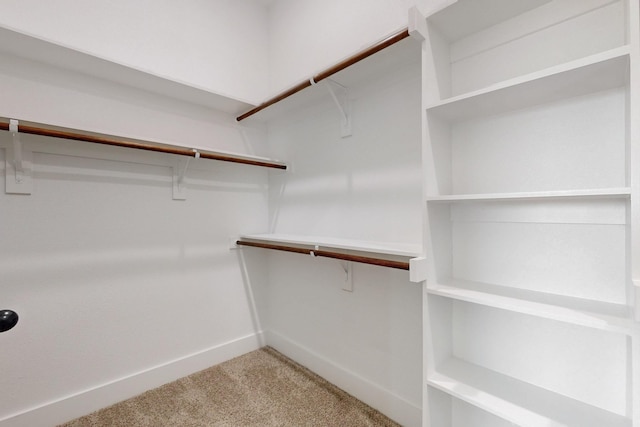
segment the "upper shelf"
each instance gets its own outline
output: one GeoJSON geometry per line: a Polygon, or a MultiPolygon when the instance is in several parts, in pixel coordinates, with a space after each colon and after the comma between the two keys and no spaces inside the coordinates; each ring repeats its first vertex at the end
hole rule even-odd
{"type": "Polygon", "coordinates": [[[447,99],[427,108],[427,112],[435,116],[451,121],[462,121],[485,116],[489,116],[582,95],[623,86],[628,82],[629,66],[629,46],[625,46],[615,49],[499,83],[484,89],[447,99]]]}
{"type": "Polygon", "coordinates": [[[409,34],[409,30],[404,28],[324,70],[311,76],[307,79],[263,102],[255,108],[249,109],[237,117],[238,122],[252,117],[261,120],[269,120],[307,105],[315,103],[330,96],[322,81],[329,78],[333,81],[348,88],[367,82],[372,81],[397,69],[401,69],[408,64],[413,63],[419,66],[421,55],[421,43],[414,40],[409,34]]]}
{"type": "MultiPolygon", "coordinates": [[[[18,121],[17,133],[22,133],[98,144],[156,152],[198,158],[228,162],[275,169],[286,170],[287,164],[273,159],[243,154],[238,154],[225,151],[200,150],[154,142],[137,140],[66,128],[49,126],[44,124],[30,122],[18,121]]],[[[0,130],[14,132],[11,128],[10,119],[0,118],[0,130]]]]}
{"type": "Polygon", "coordinates": [[[133,87],[179,100],[211,108],[231,114],[236,114],[254,106],[247,101],[235,98],[225,94],[212,92],[208,89],[115,62],[30,35],[4,27],[0,27],[0,53],[43,63],[67,70],[73,71],[114,82],[120,84],[133,87]]]}

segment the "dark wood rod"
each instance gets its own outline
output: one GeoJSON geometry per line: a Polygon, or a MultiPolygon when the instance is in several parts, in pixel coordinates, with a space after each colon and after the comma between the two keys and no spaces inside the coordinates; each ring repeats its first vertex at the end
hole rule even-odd
{"type": "MultiPolygon", "coordinates": [[[[164,145],[158,145],[151,143],[120,140],[112,137],[87,134],[69,130],[61,130],[45,128],[20,124],[18,129],[19,133],[23,133],[51,137],[115,146],[157,152],[180,155],[184,156],[195,157],[196,153],[192,149],[180,147],[164,145]]],[[[279,169],[287,169],[286,165],[281,163],[271,162],[265,160],[237,157],[231,155],[209,152],[202,152],[199,150],[201,158],[244,164],[279,169]]],[[[9,131],[9,123],[0,122],[0,130],[9,131]]]]}
{"type": "MultiPolygon", "coordinates": [[[[408,37],[409,37],[409,30],[406,28],[373,45],[351,56],[329,68],[319,73],[312,77],[313,82],[317,83],[350,66],[408,37]]],[[[241,121],[284,99],[312,85],[311,79],[299,83],[293,87],[269,99],[256,107],[237,117],[236,120],[241,121]]]]}
{"type": "Polygon", "coordinates": [[[380,266],[399,269],[405,270],[409,270],[409,263],[407,262],[389,260],[376,258],[353,255],[341,253],[322,250],[316,250],[318,251],[313,251],[316,256],[325,257],[349,261],[380,266]]]}
{"type": "Polygon", "coordinates": [[[367,264],[405,270],[409,270],[409,263],[407,262],[389,260],[348,254],[323,250],[314,250],[289,246],[237,240],[237,245],[241,245],[259,248],[269,249],[304,254],[343,260],[367,264]]]}
{"type": "Polygon", "coordinates": [[[311,250],[302,248],[292,247],[283,245],[265,244],[267,243],[251,242],[239,240],[235,243],[238,245],[248,246],[252,247],[291,252],[309,255],[311,254],[311,250]]]}
{"type": "Polygon", "coordinates": [[[312,85],[310,81],[308,80],[302,82],[287,90],[269,99],[256,107],[237,117],[236,119],[238,122],[243,120],[276,103],[281,101],[298,92],[312,85]]]}
{"type": "Polygon", "coordinates": [[[410,36],[408,28],[402,30],[371,46],[359,52],[329,68],[317,74],[313,78],[316,83],[317,83],[350,66],[369,57],[378,52],[410,36]]]}

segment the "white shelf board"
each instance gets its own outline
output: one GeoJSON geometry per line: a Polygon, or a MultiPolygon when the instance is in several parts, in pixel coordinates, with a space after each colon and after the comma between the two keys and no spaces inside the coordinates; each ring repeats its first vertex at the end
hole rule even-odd
{"type": "Polygon", "coordinates": [[[628,83],[629,67],[629,46],[625,46],[615,49],[499,83],[480,90],[447,99],[427,108],[428,113],[449,121],[460,121],[489,116],[573,97],[623,86],[628,83]]]}
{"type": "Polygon", "coordinates": [[[531,192],[499,193],[463,194],[453,195],[427,196],[426,200],[429,202],[463,202],[486,201],[494,201],[552,199],[591,199],[614,198],[629,198],[631,194],[631,187],[621,187],[619,188],[585,189],[579,190],[562,190],[531,192]]]}
{"type": "Polygon", "coordinates": [[[631,420],[627,418],[561,395],[472,364],[453,358],[443,363],[437,371],[427,375],[427,384],[517,425],[531,427],[565,427],[569,426],[592,427],[631,427],[631,420]]]}
{"type": "Polygon", "coordinates": [[[441,32],[448,41],[453,42],[509,19],[550,2],[552,0],[457,0],[451,5],[429,15],[426,20],[441,32]]]}
{"type": "Polygon", "coordinates": [[[461,281],[450,281],[448,285],[427,286],[427,292],[430,294],[491,307],[587,327],[605,331],[632,335],[633,324],[628,307],[614,304],[581,300],[581,299],[552,295],[531,291],[516,290],[507,295],[489,292],[491,290],[500,290],[504,291],[503,287],[486,285],[461,281]]]}
{"type": "Polygon", "coordinates": [[[103,58],[8,28],[0,26],[0,53],[42,63],[63,69],[88,75],[175,99],[211,108],[231,114],[235,114],[253,107],[252,103],[221,93],[216,93],[204,88],[174,79],[165,77],[146,70],[139,69],[103,58]]]}
{"type": "Polygon", "coordinates": [[[243,239],[258,241],[266,243],[311,246],[318,246],[325,249],[329,248],[385,255],[407,257],[412,258],[419,257],[421,253],[421,247],[418,245],[395,243],[385,243],[347,239],[328,237],[279,234],[252,234],[250,235],[241,235],[243,239]]]}

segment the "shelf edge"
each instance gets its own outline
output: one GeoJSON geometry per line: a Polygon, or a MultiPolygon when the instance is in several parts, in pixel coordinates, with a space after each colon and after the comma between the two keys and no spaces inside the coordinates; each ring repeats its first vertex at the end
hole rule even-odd
{"type": "Polygon", "coordinates": [[[440,110],[453,107],[457,104],[462,104],[476,100],[488,96],[515,89],[530,84],[538,82],[564,74],[569,73],[608,62],[627,57],[628,58],[630,54],[630,45],[625,45],[610,50],[558,65],[511,79],[471,92],[459,95],[442,100],[426,107],[426,111],[437,115],[440,110]]]}
{"type": "Polygon", "coordinates": [[[587,199],[614,198],[629,198],[631,194],[631,187],[617,187],[613,188],[594,189],[580,190],[558,190],[534,192],[491,193],[466,194],[452,195],[430,196],[425,197],[427,202],[437,202],[448,203],[463,202],[486,201],[532,200],[565,199],[578,199],[582,198],[587,199]]]}
{"type": "Polygon", "coordinates": [[[630,320],[607,315],[588,312],[566,307],[521,299],[484,292],[442,285],[436,285],[436,287],[427,287],[427,292],[433,295],[510,311],[561,322],[625,335],[633,336],[633,329],[630,320]]]}

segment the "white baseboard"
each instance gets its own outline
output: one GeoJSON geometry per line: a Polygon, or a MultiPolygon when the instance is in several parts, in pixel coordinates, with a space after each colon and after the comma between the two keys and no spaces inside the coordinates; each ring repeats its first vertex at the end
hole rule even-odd
{"type": "Polygon", "coordinates": [[[266,331],[266,341],[268,345],[309,369],[340,388],[404,426],[409,427],[422,426],[422,412],[420,407],[404,399],[358,375],[320,356],[309,349],[294,342],[283,336],[271,331],[266,331]]]}
{"type": "Polygon", "coordinates": [[[55,400],[4,418],[0,420],[0,427],[50,427],[60,424],[137,395],[149,390],[257,349],[263,346],[265,341],[262,333],[253,334],[194,353],[119,379],[55,400]]]}

